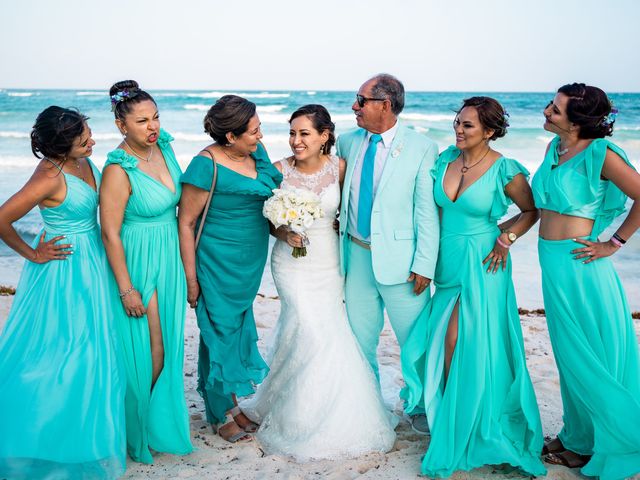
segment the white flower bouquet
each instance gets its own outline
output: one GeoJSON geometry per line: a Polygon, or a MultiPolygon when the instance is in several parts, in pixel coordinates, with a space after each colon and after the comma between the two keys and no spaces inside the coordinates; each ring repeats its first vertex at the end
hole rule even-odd
{"type": "Polygon", "coordinates": [[[320,199],[318,195],[312,191],[300,189],[273,189],[274,195],[264,203],[263,214],[276,228],[285,226],[290,230],[302,236],[303,240],[303,247],[293,247],[292,255],[296,258],[306,256],[307,252],[306,246],[310,244],[305,232],[311,227],[315,220],[324,216],[324,213],[320,205],[320,199]]]}

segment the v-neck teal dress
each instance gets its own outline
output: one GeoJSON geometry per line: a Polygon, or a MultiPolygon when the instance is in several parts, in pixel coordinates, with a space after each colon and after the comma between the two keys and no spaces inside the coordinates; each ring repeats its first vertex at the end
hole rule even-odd
{"type": "Polygon", "coordinates": [[[128,316],[116,291],[112,297],[121,349],[124,356],[127,373],[126,413],[127,421],[127,442],[129,454],[134,460],[145,463],[154,462],[149,449],[174,454],[186,454],[192,451],[186,402],[184,397],[183,376],[184,330],[186,307],[186,282],[179,249],[176,209],[181,193],[180,176],[182,172],[169,143],[174,139],[162,129],[158,141],[173,183],[174,191],[138,168],[138,160],[120,148],[109,153],[105,167],[118,164],[128,175],[132,192],[125,209],[121,235],[127,266],[133,286],[140,292],[143,304],[147,306],[153,295],[157,293],[157,298],[164,350],[164,367],[152,390],[152,363],[147,316],[139,318],[128,316]]]}
{"type": "MultiPolygon", "coordinates": [[[[44,224],[45,242],[61,234],[67,237],[57,243],[73,244],[73,253],[64,260],[54,260],[39,264],[25,261],[10,313],[0,339],[0,478],[5,479],[115,479],[124,473],[126,466],[124,400],[125,374],[118,352],[111,299],[112,280],[97,221],[98,193],[78,177],[62,172],[66,183],[66,197],[59,206],[40,209],[44,224]]],[[[100,183],[100,173],[89,160],[97,187],[100,183]]],[[[30,245],[36,249],[42,231],[30,245]]]]}
{"type": "Polygon", "coordinates": [[[542,427],[533,386],[527,370],[519,315],[512,279],[512,264],[510,255],[505,269],[490,274],[482,261],[491,251],[500,232],[497,223],[506,212],[511,200],[505,195],[505,187],[518,175],[528,176],[527,170],[515,160],[501,157],[476,181],[463,190],[455,202],[445,195],[443,180],[448,167],[460,154],[460,150],[451,147],[441,154],[432,172],[434,179],[434,199],[441,212],[441,228],[440,247],[434,281],[436,288],[431,301],[422,313],[403,349],[402,364],[406,386],[402,393],[411,411],[424,395],[424,404],[431,431],[431,440],[422,464],[422,474],[433,477],[448,477],[458,470],[469,470],[483,465],[507,463],[531,475],[543,475],[546,471],[540,459],[543,442],[542,427]],[[458,337],[446,383],[444,377],[445,335],[454,306],[459,301],[458,337]]]}
{"type": "MultiPolygon", "coordinates": [[[[573,258],[572,250],[584,246],[572,240],[548,240],[540,237],[538,247],[544,300],[550,337],[559,373],[563,410],[563,427],[558,436],[567,449],[585,455],[592,455],[591,459],[581,470],[582,474],[606,480],[624,479],[640,472],[640,363],[637,338],[623,287],[610,258],[601,258],[587,264],[573,258]]],[[[557,136],[552,142],[543,162],[533,179],[532,186],[536,207],[563,214],[594,220],[590,239],[594,241],[625,210],[626,195],[612,182],[601,177],[607,150],[612,150],[631,166],[623,149],[605,139],[594,139],[586,149],[564,163],[558,166],[557,146],[560,140],[557,136]]]]}
{"type": "MultiPolygon", "coordinates": [[[[254,385],[261,383],[269,370],[257,347],[258,338],[253,311],[253,303],[259,287],[268,252],[269,225],[262,213],[263,204],[282,180],[282,175],[272,164],[265,149],[260,145],[253,156],[256,164],[257,178],[250,178],[218,164],[217,181],[196,256],[196,269],[201,291],[196,310],[198,323],[201,333],[198,366],[199,374],[198,387],[205,403],[207,419],[210,423],[224,422],[225,412],[234,406],[231,395],[244,396],[254,393],[254,385]]],[[[182,177],[182,182],[209,191],[212,182],[213,164],[210,157],[195,156],[182,177]]]]}

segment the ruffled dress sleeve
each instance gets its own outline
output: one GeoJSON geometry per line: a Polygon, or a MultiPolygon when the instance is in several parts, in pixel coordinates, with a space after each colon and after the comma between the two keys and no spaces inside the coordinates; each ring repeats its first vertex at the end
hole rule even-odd
{"type": "Polygon", "coordinates": [[[448,164],[455,160],[460,154],[460,150],[453,146],[450,146],[441,153],[440,154],[434,164],[430,172],[432,178],[434,182],[443,175],[446,169],[448,164]]]}
{"type": "Polygon", "coordinates": [[[496,188],[493,202],[489,216],[492,221],[497,221],[504,216],[508,208],[513,202],[505,193],[505,188],[517,175],[522,174],[528,180],[530,173],[519,161],[503,157],[497,161],[501,163],[497,166],[496,181],[496,188]]]}
{"type": "Polygon", "coordinates": [[[211,187],[213,176],[213,162],[210,158],[199,155],[194,157],[181,177],[180,182],[184,184],[189,184],[204,190],[209,191],[211,187]]]}
{"type": "MultiPolygon", "coordinates": [[[[609,149],[621,157],[630,167],[635,169],[628,159],[627,155],[620,147],[605,139],[594,139],[585,153],[585,168],[587,176],[589,190],[588,194],[591,199],[595,199],[598,194],[601,181],[602,169],[604,165],[607,149],[609,149]]],[[[627,196],[612,181],[607,181],[602,201],[594,220],[594,224],[592,230],[592,236],[597,237],[609,226],[616,217],[624,213],[627,196]]]]}
{"type": "Polygon", "coordinates": [[[105,168],[112,164],[116,164],[121,166],[125,171],[130,170],[137,168],[138,160],[134,157],[126,152],[122,149],[117,149],[112,151],[107,154],[107,159],[105,163],[105,168]]]}
{"type": "Polygon", "coordinates": [[[163,129],[160,129],[160,133],[157,142],[158,146],[163,150],[167,149],[170,145],[170,144],[174,139],[170,134],[163,129]]]}
{"type": "Polygon", "coordinates": [[[272,194],[272,190],[279,188],[280,185],[283,179],[283,175],[272,163],[264,146],[259,142],[258,149],[252,155],[256,162],[256,169],[258,173],[258,178],[269,190],[269,198],[272,194]]]}

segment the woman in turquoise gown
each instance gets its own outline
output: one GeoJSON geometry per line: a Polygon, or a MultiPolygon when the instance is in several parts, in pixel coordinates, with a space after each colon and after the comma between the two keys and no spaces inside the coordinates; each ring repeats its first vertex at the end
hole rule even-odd
{"type": "Polygon", "coordinates": [[[456,146],[450,147],[441,154],[433,170],[435,200],[441,215],[440,249],[436,270],[434,296],[419,318],[403,350],[402,364],[406,387],[402,393],[411,411],[423,398],[431,431],[431,440],[422,463],[422,474],[434,477],[448,477],[458,470],[469,470],[487,464],[509,464],[531,475],[543,475],[545,469],[539,457],[543,441],[540,417],[532,384],[526,367],[522,334],[511,274],[509,246],[535,223],[537,216],[527,181],[528,171],[516,161],[504,157],[490,148],[489,141],[504,136],[508,125],[504,110],[497,101],[487,97],[473,97],[465,101],[455,120],[456,146]],[[499,226],[497,222],[506,212],[512,200],[523,212],[499,226]]]}
{"type": "Polygon", "coordinates": [[[265,379],[268,369],[257,348],[258,337],[253,312],[253,302],[258,291],[268,252],[269,224],[262,214],[263,203],[282,180],[282,175],[272,164],[260,140],[262,136],[255,104],[237,96],[228,95],[221,98],[210,110],[205,118],[205,129],[215,141],[192,160],[181,180],[184,186],[180,209],[180,226],[181,246],[189,293],[189,303],[195,308],[201,333],[198,366],[198,388],[204,399],[207,419],[211,424],[218,424],[218,434],[230,442],[249,438],[246,432],[255,431],[256,426],[237,407],[237,397],[253,394],[255,385],[265,379]],[[217,181],[209,209],[204,211],[214,172],[212,157],[217,161],[217,181]],[[196,253],[194,246],[194,230],[203,212],[205,216],[202,236],[196,253]]]}
{"type": "Polygon", "coordinates": [[[186,304],[186,286],[179,250],[176,209],[181,193],[180,177],[181,171],[170,144],[172,137],[160,128],[157,107],[150,95],[139,88],[133,80],[114,84],[110,93],[118,127],[124,136],[123,144],[108,154],[102,187],[101,221],[103,229],[103,239],[119,292],[113,294],[116,326],[127,374],[126,412],[128,452],[134,460],[144,463],[154,462],[150,450],[181,455],[192,451],[183,382],[184,327],[186,304]]]}
{"type": "Polygon", "coordinates": [[[560,385],[563,407],[563,427],[557,437],[544,447],[547,462],[582,468],[582,474],[606,480],[624,479],[640,472],[640,365],[637,339],[623,287],[609,257],[618,251],[640,225],[640,176],[630,164],[624,151],[603,137],[612,135],[615,113],[605,93],[596,87],[575,83],[561,87],[554,99],[544,110],[546,130],[556,134],[532,183],[536,205],[542,212],[538,250],[542,273],[543,292],[550,337],[560,376],[560,385]],[[598,238],[617,216],[624,212],[627,195],[635,199],[629,214],[609,240],[600,242],[598,238]]]}
{"type": "Polygon", "coordinates": [[[0,207],[0,239],[26,258],[14,300],[0,342],[0,478],[14,479],[77,478],[116,479],[125,472],[124,373],[118,357],[110,298],[110,275],[97,221],[99,172],[89,159],[94,143],[85,117],[75,111],[53,106],[39,114],[31,136],[34,154],[42,159],[31,178],[23,188],[0,207]],[[30,246],[21,239],[11,224],[26,214],[36,205],[40,207],[44,228],[30,246]]]}

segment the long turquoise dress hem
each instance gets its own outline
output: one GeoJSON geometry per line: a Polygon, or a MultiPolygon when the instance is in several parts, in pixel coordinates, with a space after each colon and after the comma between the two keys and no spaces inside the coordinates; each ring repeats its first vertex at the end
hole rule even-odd
{"type": "Polygon", "coordinates": [[[137,318],[128,316],[116,291],[111,295],[120,345],[125,361],[127,376],[126,411],[128,452],[136,462],[153,463],[150,448],[156,451],[181,455],[190,453],[193,449],[190,438],[188,412],[184,395],[183,373],[184,351],[184,330],[186,307],[186,282],[179,249],[176,209],[181,193],[180,175],[181,171],[170,144],[173,138],[162,129],[157,142],[173,181],[174,191],[137,168],[138,160],[121,149],[109,152],[105,167],[118,164],[128,176],[132,192],[125,210],[121,233],[127,266],[133,285],[141,294],[143,304],[147,307],[152,297],[156,293],[164,348],[164,366],[152,390],[152,360],[147,316],[137,318]]]}
{"type": "MultiPolygon", "coordinates": [[[[200,334],[198,369],[199,374],[198,389],[205,402],[207,420],[212,424],[224,421],[226,411],[234,406],[231,395],[242,397],[253,393],[255,387],[267,376],[268,368],[257,347],[258,336],[252,306],[259,287],[268,252],[269,224],[262,214],[263,203],[282,180],[282,175],[271,163],[264,147],[260,146],[252,156],[256,163],[257,175],[255,179],[240,174],[219,164],[217,182],[196,256],[196,272],[201,291],[196,310],[200,334]]],[[[195,156],[180,181],[208,191],[211,186],[213,171],[212,159],[204,156],[195,156]]]]}
{"type": "Polygon", "coordinates": [[[487,273],[482,261],[491,251],[500,232],[497,224],[511,202],[503,191],[516,175],[528,176],[527,170],[514,160],[501,157],[476,181],[467,187],[454,203],[444,192],[443,181],[447,168],[461,153],[458,149],[451,147],[442,153],[433,170],[435,200],[441,211],[441,229],[440,248],[434,281],[436,288],[432,299],[420,316],[403,349],[401,360],[406,386],[401,393],[409,410],[418,405],[422,396],[431,431],[431,440],[421,466],[422,474],[434,477],[448,477],[458,470],[470,470],[484,465],[507,463],[531,475],[543,475],[547,472],[539,457],[543,443],[542,427],[534,391],[526,366],[522,334],[513,284],[511,278],[512,268],[510,256],[504,271],[500,269],[495,273],[487,273]],[[444,376],[445,334],[455,304],[459,302],[458,337],[446,384],[444,376]]]}
{"type": "MultiPolygon", "coordinates": [[[[116,479],[126,470],[124,399],[125,375],[114,330],[111,297],[113,284],[97,221],[98,194],[85,181],[61,171],[66,183],[67,191],[64,201],[56,207],[41,209],[46,242],[59,235],[67,236],[60,243],[72,243],[74,253],[64,260],[54,260],[41,264],[25,261],[12,306],[0,340],[0,479],[116,479]]],[[[89,160],[98,187],[101,174],[89,160]]],[[[41,231],[30,246],[37,248],[41,231]]]]}

